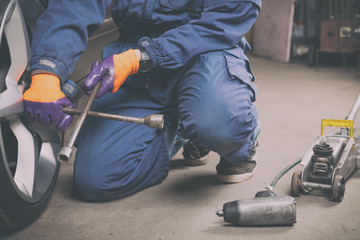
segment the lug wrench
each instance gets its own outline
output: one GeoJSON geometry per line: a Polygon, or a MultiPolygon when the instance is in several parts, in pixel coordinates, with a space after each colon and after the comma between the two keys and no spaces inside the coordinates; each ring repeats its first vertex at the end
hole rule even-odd
{"type": "MultiPolygon", "coordinates": [[[[162,114],[152,114],[147,116],[143,118],[135,117],[124,116],[120,115],[112,114],[105,113],[93,111],[88,111],[88,116],[119,121],[129,122],[134,123],[143,124],[149,127],[153,128],[162,129],[164,125],[164,118],[162,114]]],[[[82,113],[80,110],[69,108],[63,108],[63,112],[67,114],[74,115],[79,115],[82,113]]]]}
{"type": "Polygon", "coordinates": [[[81,113],[80,117],[76,123],[73,130],[71,135],[66,145],[62,147],[57,155],[57,159],[63,161],[68,161],[70,158],[72,154],[72,148],[78,135],[87,115],[90,108],[100,88],[100,86],[101,82],[98,82],[93,89],[93,90],[90,95],[88,101],[85,106],[82,112],[81,113]]]}
{"type": "Polygon", "coordinates": [[[80,117],[76,123],[73,130],[71,135],[66,145],[62,147],[57,155],[57,159],[61,161],[68,161],[72,154],[72,148],[78,135],[83,124],[85,120],[86,116],[91,116],[114,120],[144,124],[149,127],[162,129],[164,125],[164,119],[163,115],[159,114],[153,114],[143,118],[130,117],[112,114],[103,113],[91,111],[89,110],[100,88],[100,83],[97,83],[89,97],[88,101],[82,111],[75,109],[67,108],[63,108],[64,113],[76,115],[80,115],[80,117]]]}

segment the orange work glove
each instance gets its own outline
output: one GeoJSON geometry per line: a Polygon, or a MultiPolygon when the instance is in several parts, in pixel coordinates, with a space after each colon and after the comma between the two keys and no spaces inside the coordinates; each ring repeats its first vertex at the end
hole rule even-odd
{"type": "Polygon", "coordinates": [[[44,73],[32,76],[32,81],[29,89],[25,92],[23,96],[24,108],[25,112],[29,115],[33,122],[38,122],[47,125],[53,125],[58,126],[59,129],[64,131],[72,121],[72,116],[63,113],[62,110],[63,107],[68,107],[72,108],[74,106],[72,104],[62,91],[60,89],[60,80],[57,76],[50,74],[44,73]]]}
{"type": "Polygon", "coordinates": [[[99,91],[96,97],[100,97],[109,92],[115,93],[125,81],[127,77],[138,72],[139,66],[139,59],[137,55],[133,49],[127,51],[120,54],[116,54],[108,57],[99,63],[98,61],[95,61],[92,66],[92,70],[85,80],[82,85],[83,90],[88,94],[89,94],[95,85],[101,80],[101,86],[99,91]]]}

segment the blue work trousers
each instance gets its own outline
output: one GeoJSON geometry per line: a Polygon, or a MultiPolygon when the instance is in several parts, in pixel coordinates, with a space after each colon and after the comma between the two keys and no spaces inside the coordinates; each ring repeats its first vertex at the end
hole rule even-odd
{"type": "Polygon", "coordinates": [[[174,70],[155,70],[130,76],[122,87],[115,93],[107,94],[94,102],[91,110],[136,117],[144,117],[150,114],[160,113],[165,115],[165,128],[162,130],[150,128],[145,125],[88,117],[77,140],[78,149],[74,166],[74,179],[75,185],[83,197],[89,201],[105,201],[123,197],[159,183],[167,177],[169,169],[169,160],[180,148],[185,139],[202,145],[218,153],[226,160],[233,163],[239,163],[245,160],[251,151],[254,137],[254,131],[257,126],[257,112],[253,103],[256,97],[256,88],[248,60],[240,47],[236,46],[232,49],[201,54],[190,61],[183,68],[174,70]]]}

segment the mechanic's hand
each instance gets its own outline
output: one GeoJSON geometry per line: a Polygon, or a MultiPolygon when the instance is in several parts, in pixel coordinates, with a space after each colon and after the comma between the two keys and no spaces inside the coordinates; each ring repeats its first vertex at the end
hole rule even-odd
{"type": "Polygon", "coordinates": [[[32,81],[29,89],[25,92],[23,96],[25,113],[29,115],[33,122],[38,122],[42,124],[49,125],[53,125],[57,126],[60,130],[64,131],[72,121],[72,116],[63,113],[62,110],[63,107],[67,107],[72,108],[73,106],[69,99],[65,95],[60,89],[60,80],[57,76],[50,74],[43,73],[32,76],[32,81]]]}
{"type": "Polygon", "coordinates": [[[95,61],[92,66],[92,70],[85,80],[82,85],[83,90],[88,94],[89,94],[97,82],[101,81],[101,86],[99,91],[96,97],[98,98],[109,92],[115,93],[125,81],[127,77],[138,72],[139,66],[139,57],[133,49],[127,51],[120,54],[113,55],[106,58],[100,62],[95,61]]]}

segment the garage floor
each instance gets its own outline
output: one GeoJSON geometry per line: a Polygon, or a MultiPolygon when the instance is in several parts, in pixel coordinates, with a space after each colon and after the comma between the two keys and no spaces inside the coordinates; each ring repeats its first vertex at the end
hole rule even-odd
{"type": "MultiPolygon", "coordinates": [[[[259,140],[258,154],[259,166],[255,176],[248,181],[240,184],[223,185],[216,182],[215,175],[215,167],[219,158],[216,153],[211,153],[211,160],[206,166],[190,167],[184,166],[180,151],[171,162],[171,170],[167,179],[161,184],[126,198],[104,203],[89,203],[81,201],[73,190],[72,181],[72,162],[62,165],[55,191],[47,209],[39,219],[29,226],[7,235],[0,236],[1,239],[24,239],[29,240],[50,239],[54,240],[61,239],[152,239],[156,240],[175,239],[270,239],[274,240],[287,239],[360,239],[360,171],[355,172],[346,183],[345,199],[340,203],[331,202],[328,197],[320,194],[297,197],[297,224],[289,227],[234,227],[224,223],[214,212],[226,202],[246,198],[251,198],[266,185],[270,183],[276,174],[303,154],[307,149],[314,138],[320,134],[320,119],[325,118],[345,118],[360,90],[360,79],[356,78],[356,70],[352,68],[338,68],[322,67],[317,70],[302,63],[283,64],[259,58],[251,57],[252,64],[259,90],[257,105],[263,127],[259,140]]],[[[279,196],[289,194],[291,176],[294,171],[301,168],[297,166],[283,177],[278,183],[275,189],[279,196]]]]}

